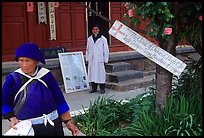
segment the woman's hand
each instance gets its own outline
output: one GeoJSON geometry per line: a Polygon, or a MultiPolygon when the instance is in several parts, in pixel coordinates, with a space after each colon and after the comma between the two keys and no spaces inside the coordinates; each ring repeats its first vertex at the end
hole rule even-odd
{"type": "Polygon", "coordinates": [[[71,119],[71,115],[69,111],[68,111],[64,113],[60,116],[62,120],[62,121],[66,123],[66,127],[71,131],[73,136],[77,136],[79,132],[78,127],[77,127],[72,123],[71,119]],[[69,122],[66,121],[67,119],[68,121],[69,122]]]}
{"type": "Polygon", "coordinates": [[[71,131],[73,136],[77,136],[79,132],[78,126],[77,128],[74,124],[73,124],[71,120],[66,123],[66,127],[71,131]]]}
{"type": "Polygon", "coordinates": [[[14,129],[18,129],[14,126],[18,123],[19,123],[19,120],[14,116],[15,117],[11,117],[10,120],[10,127],[14,129]]]}

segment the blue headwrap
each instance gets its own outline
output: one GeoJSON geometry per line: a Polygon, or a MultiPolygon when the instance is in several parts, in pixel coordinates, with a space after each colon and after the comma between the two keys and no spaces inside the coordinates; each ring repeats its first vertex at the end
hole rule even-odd
{"type": "Polygon", "coordinates": [[[25,57],[34,59],[44,64],[46,64],[45,61],[44,57],[38,46],[36,44],[29,42],[27,43],[26,43],[22,45],[16,49],[15,58],[16,61],[18,61],[18,58],[21,57],[25,57]]]}

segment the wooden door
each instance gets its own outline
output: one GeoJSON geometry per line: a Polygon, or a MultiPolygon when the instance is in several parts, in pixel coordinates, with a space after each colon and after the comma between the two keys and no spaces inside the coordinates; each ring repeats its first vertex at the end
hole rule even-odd
{"type": "Polygon", "coordinates": [[[45,24],[38,24],[36,3],[34,1],[33,4],[33,9],[32,11],[28,11],[26,2],[2,2],[2,60],[3,62],[10,61],[14,61],[14,56],[16,48],[23,44],[24,43],[29,42],[33,42],[38,44],[40,48],[49,47],[47,44],[47,41],[46,41],[48,37],[47,32],[47,28],[45,24]]]}
{"type": "MultiPolygon", "coordinates": [[[[121,2],[110,2],[110,15],[111,20],[115,21],[116,20],[123,21],[125,20],[124,15],[125,11],[124,7],[123,7],[121,2]]],[[[111,52],[120,51],[125,51],[132,50],[132,49],[120,41],[115,38],[111,36],[111,43],[110,50],[111,52]]]]}
{"type": "Polygon", "coordinates": [[[57,32],[58,42],[61,46],[65,47],[65,51],[81,51],[85,52],[86,46],[86,39],[87,39],[86,35],[86,31],[85,8],[82,6],[81,6],[79,2],[60,2],[59,8],[56,11],[56,23],[57,29],[56,27],[57,32]]]}
{"type": "Polygon", "coordinates": [[[28,40],[27,19],[26,7],[25,2],[2,2],[2,61],[14,61],[14,57],[15,49],[20,45],[28,40]]]}
{"type": "Polygon", "coordinates": [[[14,61],[14,56],[16,48],[26,42],[33,42],[38,44],[40,48],[48,48],[57,47],[61,46],[65,48],[65,51],[85,51],[86,45],[86,33],[85,8],[78,3],[80,2],[60,2],[58,7],[55,7],[56,34],[56,40],[50,40],[49,14],[48,7],[48,2],[45,2],[46,6],[47,20],[47,24],[43,23],[38,23],[37,2],[33,2],[33,11],[27,12],[27,2],[2,2],[2,62],[10,61],[14,61]]]}

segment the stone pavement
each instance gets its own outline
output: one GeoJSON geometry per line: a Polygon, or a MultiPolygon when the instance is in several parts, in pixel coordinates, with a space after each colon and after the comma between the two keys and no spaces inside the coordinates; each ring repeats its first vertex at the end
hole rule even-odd
{"type": "MultiPolygon", "coordinates": [[[[100,97],[104,96],[106,98],[110,98],[118,101],[122,100],[129,99],[133,98],[139,94],[145,93],[147,89],[148,90],[149,87],[145,88],[141,88],[128,91],[120,92],[109,89],[106,89],[106,93],[104,94],[100,94],[99,92],[93,93],[89,93],[90,90],[86,90],[69,93],[67,93],[63,92],[65,98],[70,107],[70,111],[72,116],[78,115],[79,113],[79,111],[83,111],[83,107],[86,108],[88,108],[90,104],[90,102],[96,100],[100,95],[100,97]]],[[[2,134],[4,134],[9,128],[9,122],[6,120],[2,120],[2,134]]],[[[72,136],[70,131],[66,128],[64,124],[63,123],[65,136],[72,136]]],[[[85,136],[83,133],[79,132],[79,136],[85,136]]]]}

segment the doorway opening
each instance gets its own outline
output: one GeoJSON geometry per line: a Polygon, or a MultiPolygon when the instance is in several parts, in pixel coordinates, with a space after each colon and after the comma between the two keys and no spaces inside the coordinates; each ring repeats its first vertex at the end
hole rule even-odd
{"type": "MultiPolygon", "coordinates": [[[[109,45],[109,33],[108,35],[109,27],[109,22],[103,19],[95,14],[89,10],[87,10],[88,14],[87,12],[88,18],[88,35],[89,37],[92,33],[91,27],[95,24],[99,24],[101,28],[100,30],[103,35],[107,38],[108,43],[109,45]]],[[[100,14],[108,19],[109,19],[109,2],[89,2],[87,3],[89,7],[100,14]]]]}

